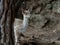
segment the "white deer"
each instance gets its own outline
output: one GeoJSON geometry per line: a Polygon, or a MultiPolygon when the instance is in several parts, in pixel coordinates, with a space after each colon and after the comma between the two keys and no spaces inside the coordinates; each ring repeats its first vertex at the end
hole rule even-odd
{"type": "Polygon", "coordinates": [[[22,10],[23,18],[23,23],[21,31],[20,30],[16,30],[14,31],[15,33],[15,45],[17,45],[19,33],[21,33],[19,32],[23,33],[27,30],[28,26],[29,19],[31,14],[30,13],[29,8],[28,10],[26,9],[27,10],[22,10]]]}

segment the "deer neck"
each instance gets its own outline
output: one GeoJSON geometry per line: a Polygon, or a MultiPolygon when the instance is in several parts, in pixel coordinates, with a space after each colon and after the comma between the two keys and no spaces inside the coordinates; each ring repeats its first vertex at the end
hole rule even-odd
{"type": "Polygon", "coordinates": [[[30,16],[31,15],[23,15],[23,29],[26,30],[27,29],[30,16]]]}

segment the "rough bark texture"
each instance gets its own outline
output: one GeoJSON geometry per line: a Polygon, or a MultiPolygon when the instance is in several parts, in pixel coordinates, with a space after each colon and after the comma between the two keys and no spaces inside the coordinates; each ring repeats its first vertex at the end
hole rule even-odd
{"type": "MultiPolygon", "coordinates": [[[[12,23],[14,16],[13,18],[14,13],[13,15],[14,11],[13,13],[14,7],[13,8],[14,4],[14,1],[12,0],[3,0],[2,6],[3,6],[2,9],[3,7],[2,11],[3,9],[2,15],[0,12],[1,20],[1,45],[14,45],[14,42],[12,37],[13,35],[12,36],[13,29],[12,29],[13,27],[13,23],[12,23]]],[[[1,0],[1,1],[2,1],[2,0],[1,0]]]]}

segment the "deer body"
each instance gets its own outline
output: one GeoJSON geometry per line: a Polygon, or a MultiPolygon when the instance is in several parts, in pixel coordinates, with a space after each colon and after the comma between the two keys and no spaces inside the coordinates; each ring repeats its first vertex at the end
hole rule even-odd
{"type": "Polygon", "coordinates": [[[15,45],[16,45],[18,41],[18,37],[20,32],[22,33],[26,32],[27,28],[28,28],[28,24],[30,16],[30,11],[28,10],[24,10],[24,13],[22,10],[23,17],[23,21],[21,31],[20,30],[16,30],[14,31],[15,33],[15,45]]]}

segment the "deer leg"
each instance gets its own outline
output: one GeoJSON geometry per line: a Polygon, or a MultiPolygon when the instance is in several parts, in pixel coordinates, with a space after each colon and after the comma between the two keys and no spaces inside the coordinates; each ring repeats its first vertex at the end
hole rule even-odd
{"type": "Polygon", "coordinates": [[[18,34],[17,30],[14,30],[15,40],[15,45],[17,45],[18,39],[18,34]]]}
{"type": "Polygon", "coordinates": [[[14,30],[15,40],[15,45],[16,45],[17,39],[16,30],[14,30]]]}

